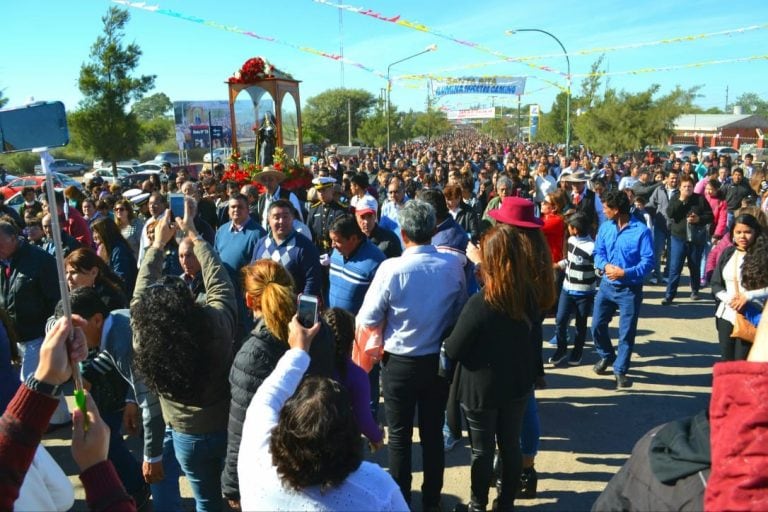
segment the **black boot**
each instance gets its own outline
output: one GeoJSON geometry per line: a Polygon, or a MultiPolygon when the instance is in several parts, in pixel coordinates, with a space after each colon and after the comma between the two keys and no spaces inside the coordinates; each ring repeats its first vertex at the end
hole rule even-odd
{"type": "Polygon", "coordinates": [[[516,495],[516,499],[532,499],[536,498],[538,478],[537,473],[534,467],[524,468],[521,474],[520,485],[516,495]]]}

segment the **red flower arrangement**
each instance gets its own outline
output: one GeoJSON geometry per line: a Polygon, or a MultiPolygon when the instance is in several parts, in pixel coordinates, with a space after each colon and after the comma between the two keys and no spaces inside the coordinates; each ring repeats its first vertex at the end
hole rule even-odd
{"type": "MultiPolygon", "coordinates": [[[[276,147],[273,157],[272,169],[281,172],[285,175],[285,179],[280,186],[286,190],[295,191],[310,188],[313,176],[310,170],[294,159],[288,157],[282,147],[276,147]]],[[[233,181],[241,185],[250,184],[255,186],[261,194],[266,188],[255,178],[263,170],[261,165],[250,162],[242,163],[239,152],[233,151],[229,165],[222,178],[222,182],[233,181]]]]}
{"type": "Polygon", "coordinates": [[[254,57],[245,61],[241,68],[237,71],[228,79],[228,83],[233,84],[246,84],[255,82],[267,78],[273,78],[294,79],[291,75],[276,68],[263,57],[254,57]]]}

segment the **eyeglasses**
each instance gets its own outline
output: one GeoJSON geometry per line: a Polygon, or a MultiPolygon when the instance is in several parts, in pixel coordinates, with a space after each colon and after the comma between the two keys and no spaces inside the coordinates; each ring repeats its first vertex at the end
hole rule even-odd
{"type": "Polygon", "coordinates": [[[117,212],[122,211],[126,211],[128,210],[124,207],[115,207],[114,210],[115,211],[117,212]]]}

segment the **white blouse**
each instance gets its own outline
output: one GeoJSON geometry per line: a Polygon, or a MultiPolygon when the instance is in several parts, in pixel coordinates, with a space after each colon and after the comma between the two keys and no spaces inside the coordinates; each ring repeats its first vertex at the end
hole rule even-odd
{"type": "Polygon", "coordinates": [[[238,470],[242,511],[280,510],[303,511],[409,511],[408,507],[398,487],[389,474],[376,464],[364,461],[357,470],[350,474],[342,484],[323,493],[318,486],[305,488],[300,492],[284,487],[272,461],[269,445],[272,430],[277,424],[280,411],[288,398],[294,394],[310,362],[309,354],[299,349],[291,349],[282,356],[275,369],[258,389],[246,413],[239,453],[238,470]]]}

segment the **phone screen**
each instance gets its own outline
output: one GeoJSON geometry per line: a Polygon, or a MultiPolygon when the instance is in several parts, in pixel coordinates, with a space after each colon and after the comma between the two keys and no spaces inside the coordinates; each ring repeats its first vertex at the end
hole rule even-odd
{"type": "Polygon", "coordinates": [[[298,305],[298,311],[297,315],[299,321],[304,327],[309,328],[313,326],[317,321],[318,315],[318,302],[317,298],[311,295],[305,295],[303,294],[299,296],[298,305]]]}
{"type": "Polygon", "coordinates": [[[169,196],[170,208],[172,213],[175,221],[175,217],[184,218],[184,195],[180,194],[170,194],[169,196]]]}

